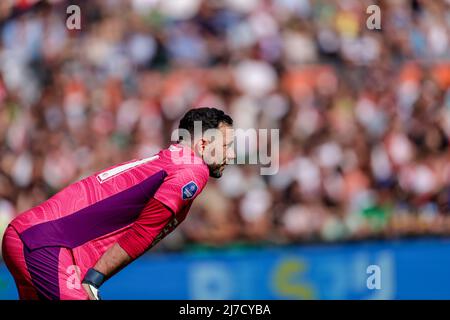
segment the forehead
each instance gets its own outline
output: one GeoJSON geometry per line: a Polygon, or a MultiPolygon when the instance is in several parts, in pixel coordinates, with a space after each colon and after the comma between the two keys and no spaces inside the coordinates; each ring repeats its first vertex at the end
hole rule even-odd
{"type": "Polygon", "coordinates": [[[228,144],[234,141],[234,130],[232,127],[232,126],[225,124],[220,124],[218,128],[222,134],[222,135],[224,139],[224,144],[228,144]]]}

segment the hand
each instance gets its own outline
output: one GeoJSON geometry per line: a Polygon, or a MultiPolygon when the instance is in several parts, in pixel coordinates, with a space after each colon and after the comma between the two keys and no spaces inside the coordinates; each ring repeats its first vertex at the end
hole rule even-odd
{"type": "Polygon", "coordinates": [[[99,294],[98,289],[91,285],[86,283],[82,283],[82,285],[84,289],[87,293],[89,297],[89,300],[101,300],[101,298],[99,294]]]}

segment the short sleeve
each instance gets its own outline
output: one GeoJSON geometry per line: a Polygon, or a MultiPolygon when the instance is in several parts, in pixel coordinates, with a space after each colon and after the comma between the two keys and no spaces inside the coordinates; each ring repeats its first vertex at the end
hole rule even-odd
{"type": "Polygon", "coordinates": [[[199,168],[194,166],[183,168],[172,173],[167,176],[162,184],[153,197],[158,200],[172,210],[176,214],[180,212],[184,208],[198,196],[206,185],[209,175],[203,168],[199,168]]]}

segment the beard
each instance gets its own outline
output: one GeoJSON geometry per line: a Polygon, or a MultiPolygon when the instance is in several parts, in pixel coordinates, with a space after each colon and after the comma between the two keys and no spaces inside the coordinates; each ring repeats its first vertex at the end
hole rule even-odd
{"type": "Polygon", "coordinates": [[[221,177],[223,173],[223,169],[225,165],[221,164],[213,164],[215,165],[209,165],[208,167],[209,169],[209,173],[210,177],[216,178],[220,178],[221,177]]]}

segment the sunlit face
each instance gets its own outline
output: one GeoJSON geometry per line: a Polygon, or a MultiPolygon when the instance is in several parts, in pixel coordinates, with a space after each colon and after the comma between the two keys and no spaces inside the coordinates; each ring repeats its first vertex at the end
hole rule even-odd
{"type": "Polygon", "coordinates": [[[209,131],[214,134],[212,138],[207,132],[202,139],[200,144],[202,158],[206,163],[208,165],[210,176],[216,178],[220,178],[222,175],[226,165],[236,157],[234,150],[234,131],[232,127],[221,122],[218,129],[209,131]]]}

